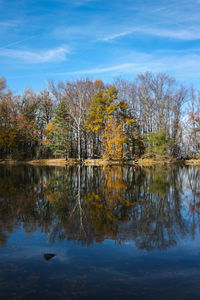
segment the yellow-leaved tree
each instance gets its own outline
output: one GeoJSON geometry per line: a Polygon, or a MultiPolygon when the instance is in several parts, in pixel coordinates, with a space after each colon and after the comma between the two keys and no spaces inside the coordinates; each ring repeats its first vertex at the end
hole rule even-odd
{"type": "Polygon", "coordinates": [[[105,128],[103,134],[103,157],[107,159],[122,159],[123,155],[123,145],[126,141],[126,137],[123,131],[122,125],[121,124],[117,124],[116,119],[112,116],[110,116],[107,120],[105,126],[105,128]]]}

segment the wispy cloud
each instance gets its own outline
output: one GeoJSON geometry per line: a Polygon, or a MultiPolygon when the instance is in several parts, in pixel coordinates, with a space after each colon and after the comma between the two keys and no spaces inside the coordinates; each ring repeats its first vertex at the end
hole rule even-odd
{"type": "Polygon", "coordinates": [[[79,25],[78,23],[76,26],[76,24],[66,27],[62,27],[54,28],[54,30],[52,32],[52,36],[53,36],[58,39],[68,40],[71,39],[75,39],[79,41],[83,39],[81,38],[86,38],[91,39],[94,41],[95,41],[100,37],[102,36],[102,31],[105,32],[102,28],[102,24],[97,17],[96,20],[91,20],[85,24],[79,25]],[[92,31],[91,29],[92,27],[92,31]]]}
{"type": "Polygon", "coordinates": [[[119,71],[127,70],[134,66],[134,64],[132,63],[123,63],[125,64],[113,65],[115,66],[101,67],[91,69],[75,71],[73,72],[61,73],[58,75],[66,75],[64,74],[73,75],[81,75],[83,74],[88,75],[105,73],[119,71]]]}
{"type": "Polygon", "coordinates": [[[37,52],[21,50],[13,49],[0,49],[0,56],[2,57],[6,57],[11,58],[17,60],[23,61],[27,63],[34,63],[32,64],[39,63],[54,62],[58,62],[66,60],[66,55],[70,52],[68,46],[63,46],[65,47],[61,47],[44,51],[37,52]]]}
{"type": "MultiPolygon", "coordinates": [[[[48,76],[66,78],[85,76],[100,77],[104,80],[111,80],[115,75],[133,79],[136,74],[147,71],[158,72],[166,72],[184,80],[197,82],[200,66],[200,53],[199,49],[200,35],[200,0],[143,0],[123,0],[108,1],[104,0],[57,0],[31,1],[21,0],[17,1],[9,8],[9,1],[1,0],[2,4],[0,26],[0,33],[1,37],[0,50],[1,73],[6,77],[16,76],[35,77],[34,85],[40,86],[48,76]],[[33,64],[43,64],[39,73],[33,64]],[[65,44],[71,46],[69,50],[65,44]],[[20,14],[18,1],[20,3],[20,14]]],[[[27,80],[12,81],[8,83],[17,89],[19,85],[26,85],[27,80]]]]}
{"type": "Polygon", "coordinates": [[[200,30],[191,28],[192,29],[179,29],[177,30],[171,29],[151,28],[144,28],[140,27],[142,28],[133,28],[129,30],[124,31],[108,36],[101,39],[104,41],[111,41],[121,37],[124,37],[136,33],[134,34],[139,34],[150,35],[158,37],[169,38],[183,40],[188,40],[188,41],[192,40],[196,40],[200,39],[200,30]]]}
{"type": "Polygon", "coordinates": [[[2,46],[0,46],[0,50],[3,49],[7,48],[11,46],[18,45],[24,43],[26,41],[28,41],[36,37],[37,36],[30,36],[24,39],[13,42],[10,43],[2,46]]]}
{"type": "Polygon", "coordinates": [[[106,81],[112,82],[113,78],[120,77],[133,80],[139,74],[147,71],[156,72],[163,72],[174,77],[183,84],[193,84],[198,87],[199,83],[198,79],[200,66],[200,52],[196,48],[196,53],[191,51],[191,53],[178,51],[165,53],[161,51],[156,51],[152,54],[148,54],[141,52],[134,52],[130,53],[126,56],[115,58],[112,62],[112,64],[99,65],[95,67],[86,69],[78,69],[77,66],[67,72],[60,70],[60,72],[55,72],[51,69],[45,73],[35,72],[23,75],[16,74],[16,73],[8,77],[9,80],[29,80],[26,78],[36,78],[42,82],[51,78],[59,78],[66,79],[87,77],[88,76],[92,78],[101,78],[106,81]]]}
{"type": "Polygon", "coordinates": [[[170,54],[169,53],[160,55],[158,51],[152,55],[148,55],[144,53],[138,53],[134,52],[129,58],[126,62],[119,64],[115,64],[107,66],[100,66],[96,68],[87,69],[83,70],[78,70],[70,72],[64,72],[48,74],[50,76],[79,76],[96,75],[100,74],[107,75],[114,77],[123,75],[128,76],[134,76],[140,73],[148,71],[157,72],[165,72],[174,76],[181,80],[187,76],[192,79],[195,79],[199,73],[200,65],[200,54],[188,54],[180,53],[177,56],[176,53],[170,54]]]}
{"type": "Polygon", "coordinates": [[[5,27],[16,27],[17,25],[17,23],[13,21],[1,21],[0,24],[0,26],[5,27]]]}
{"type": "Polygon", "coordinates": [[[134,30],[129,30],[121,32],[111,35],[110,35],[101,39],[104,41],[109,41],[114,40],[118,38],[126,36],[135,33],[133,32],[137,32],[134,30]]]}

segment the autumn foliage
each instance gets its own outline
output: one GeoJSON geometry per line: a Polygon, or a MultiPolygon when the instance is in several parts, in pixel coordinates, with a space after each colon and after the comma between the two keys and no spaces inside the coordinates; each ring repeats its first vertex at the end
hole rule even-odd
{"type": "Polygon", "coordinates": [[[139,156],[146,154],[162,157],[179,155],[183,151],[193,150],[198,153],[200,144],[199,133],[199,120],[200,102],[198,96],[178,84],[175,79],[162,73],[156,74],[148,72],[138,75],[133,82],[120,79],[115,80],[113,84],[106,84],[101,80],[80,79],[73,81],[58,82],[50,81],[47,89],[37,93],[30,89],[26,89],[22,95],[16,95],[7,88],[5,79],[0,77],[0,158],[28,159],[39,158],[69,158],[82,159],[93,158],[120,159],[124,157],[131,158],[135,153],[139,156]],[[195,98],[192,107],[188,113],[187,126],[182,126],[182,106],[191,97],[195,98]]]}
{"type": "Polygon", "coordinates": [[[121,124],[118,125],[114,117],[111,117],[107,119],[105,127],[103,134],[103,157],[109,159],[122,159],[123,157],[123,145],[126,141],[126,138],[124,134],[123,129],[121,124]]]}

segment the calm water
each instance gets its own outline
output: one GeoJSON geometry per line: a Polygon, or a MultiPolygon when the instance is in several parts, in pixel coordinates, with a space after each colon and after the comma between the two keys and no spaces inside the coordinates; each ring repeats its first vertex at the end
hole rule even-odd
{"type": "Polygon", "coordinates": [[[93,167],[34,167],[26,166],[10,167],[0,166],[0,299],[200,299],[200,169],[193,167],[152,168],[112,167],[101,168],[93,167]]]}

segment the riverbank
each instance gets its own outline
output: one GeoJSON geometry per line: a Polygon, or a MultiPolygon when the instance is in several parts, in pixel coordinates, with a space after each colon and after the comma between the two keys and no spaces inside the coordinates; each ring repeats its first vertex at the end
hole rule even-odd
{"type": "Polygon", "coordinates": [[[182,161],[174,159],[157,160],[149,159],[129,160],[116,160],[94,159],[87,159],[83,161],[81,161],[77,159],[47,159],[29,160],[19,161],[6,159],[8,160],[0,160],[0,164],[7,165],[14,165],[25,164],[39,166],[73,166],[77,165],[94,166],[102,166],[123,165],[136,165],[143,166],[162,165],[179,164],[179,163],[187,165],[200,165],[200,160],[188,160],[182,161]]]}
{"type": "Polygon", "coordinates": [[[192,159],[190,160],[185,160],[185,165],[200,165],[200,159],[192,159]]]}

